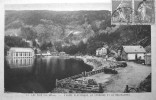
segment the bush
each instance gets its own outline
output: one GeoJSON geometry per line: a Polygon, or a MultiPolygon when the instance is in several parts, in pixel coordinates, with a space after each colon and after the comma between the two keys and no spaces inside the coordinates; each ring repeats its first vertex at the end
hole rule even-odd
{"type": "Polygon", "coordinates": [[[127,65],[128,64],[124,61],[121,62],[120,61],[118,66],[121,67],[126,67],[127,65]]]}
{"type": "Polygon", "coordinates": [[[93,79],[89,79],[88,81],[88,85],[97,85],[97,82],[93,79]]]}
{"type": "Polygon", "coordinates": [[[142,90],[140,91],[151,92],[151,75],[152,74],[148,75],[146,79],[142,82],[140,83],[139,88],[142,90]]]}
{"type": "Polygon", "coordinates": [[[118,72],[116,70],[112,69],[105,68],[104,73],[109,74],[118,74],[118,72]]]}

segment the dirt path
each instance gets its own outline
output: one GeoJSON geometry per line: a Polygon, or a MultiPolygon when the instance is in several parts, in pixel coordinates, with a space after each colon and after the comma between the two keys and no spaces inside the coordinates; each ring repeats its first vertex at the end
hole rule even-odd
{"type": "Polygon", "coordinates": [[[117,92],[120,93],[118,92],[122,93],[124,90],[126,85],[128,85],[132,87],[137,87],[141,81],[143,81],[151,72],[151,67],[149,66],[138,64],[137,64],[133,62],[127,62],[128,66],[125,68],[119,68],[118,70],[119,74],[117,75],[112,76],[111,80],[104,90],[108,93],[109,92],[113,92],[113,93],[117,92]]]}
{"type": "MultiPolygon", "coordinates": [[[[143,81],[151,72],[151,66],[141,65],[143,64],[137,64],[133,62],[127,62],[127,67],[123,68],[121,68],[121,67],[117,69],[118,73],[118,74],[115,75],[109,74],[100,73],[95,75],[90,76],[89,78],[95,79],[98,82],[96,83],[101,83],[105,86],[104,90],[106,93],[110,92],[115,93],[123,93],[127,84],[128,85],[131,87],[135,87],[134,88],[138,86],[142,80],[143,81]]],[[[93,66],[93,70],[96,69],[100,68],[96,62],[100,62],[102,67],[109,66],[115,66],[115,63],[114,63],[110,61],[105,61],[105,59],[99,57],[89,56],[78,56],[75,58],[78,58],[83,59],[85,63],[90,65],[93,66]],[[92,59],[88,61],[87,60],[87,59],[92,59]]]]}

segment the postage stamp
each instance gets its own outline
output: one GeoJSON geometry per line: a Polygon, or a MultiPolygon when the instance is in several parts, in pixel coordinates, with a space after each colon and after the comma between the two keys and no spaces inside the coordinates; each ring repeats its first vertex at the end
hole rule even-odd
{"type": "Polygon", "coordinates": [[[155,20],[155,15],[154,8],[155,10],[154,4],[154,0],[134,0],[134,12],[135,10],[134,15],[134,23],[139,24],[154,24],[155,20]]]}
{"type": "Polygon", "coordinates": [[[121,0],[112,0],[112,24],[125,24],[132,23],[132,0],[123,0],[125,1],[121,0]]]}
{"type": "Polygon", "coordinates": [[[117,24],[128,25],[126,24],[133,25],[150,25],[155,23],[155,8],[154,4],[155,4],[154,0],[112,0],[112,18],[111,23],[113,24],[117,24]]]}

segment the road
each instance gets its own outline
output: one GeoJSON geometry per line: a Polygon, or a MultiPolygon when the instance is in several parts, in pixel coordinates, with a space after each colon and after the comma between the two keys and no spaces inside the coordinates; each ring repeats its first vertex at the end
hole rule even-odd
{"type": "Polygon", "coordinates": [[[123,93],[124,89],[125,91],[125,86],[128,85],[132,87],[137,87],[140,83],[142,81],[151,73],[151,66],[149,66],[133,63],[135,62],[127,62],[127,67],[123,68],[121,68],[117,69],[119,73],[117,75],[113,75],[111,78],[110,82],[106,85],[104,89],[105,93],[111,93],[109,92],[118,93],[123,93]]]}

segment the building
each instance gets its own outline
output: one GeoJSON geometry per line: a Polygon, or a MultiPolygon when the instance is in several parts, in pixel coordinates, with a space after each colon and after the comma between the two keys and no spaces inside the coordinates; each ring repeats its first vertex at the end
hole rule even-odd
{"type": "Polygon", "coordinates": [[[34,57],[35,53],[34,55],[34,50],[31,48],[23,48],[17,47],[14,47],[10,48],[11,49],[7,52],[7,56],[10,57],[34,57]]]}
{"type": "Polygon", "coordinates": [[[136,46],[123,46],[121,52],[121,59],[126,60],[139,60],[137,59],[141,60],[144,60],[145,55],[146,51],[145,50],[142,46],[138,45],[136,46]]]}
{"type": "Polygon", "coordinates": [[[40,54],[41,52],[42,51],[38,48],[34,47],[33,49],[35,53],[36,54],[40,54]]]}
{"type": "Polygon", "coordinates": [[[147,53],[146,55],[145,53],[145,64],[147,65],[151,65],[151,53],[147,53]]]}
{"type": "Polygon", "coordinates": [[[59,55],[60,56],[70,56],[64,52],[60,52],[59,55]]]}
{"type": "Polygon", "coordinates": [[[107,55],[107,48],[103,47],[102,48],[98,48],[96,51],[96,56],[103,56],[107,55]]]}
{"type": "Polygon", "coordinates": [[[58,56],[59,55],[58,52],[51,52],[51,55],[54,56],[58,56]]]}
{"type": "Polygon", "coordinates": [[[49,50],[45,52],[42,52],[41,55],[43,56],[51,56],[51,54],[49,50]]]}

